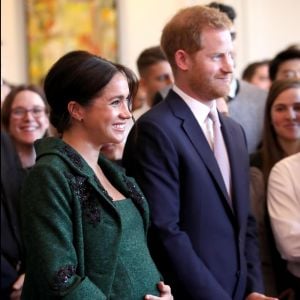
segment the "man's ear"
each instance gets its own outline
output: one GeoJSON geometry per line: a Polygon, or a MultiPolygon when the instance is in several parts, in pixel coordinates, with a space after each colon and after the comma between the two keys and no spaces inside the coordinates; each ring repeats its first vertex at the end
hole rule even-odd
{"type": "Polygon", "coordinates": [[[78,121],[82,121],[83,119],[83,111],[82,107],[78,102],[74,101],[70,101],[67,106],[69,113],[71,117],[72,118],[78,121]]]}
{"type": "Polygon", "coordinates": [[[175,54],[175,61],[178,68],[184,71],[188,70],[189,68],[189,60],[190,56],[183,50],[177,50],[175,54]]]}

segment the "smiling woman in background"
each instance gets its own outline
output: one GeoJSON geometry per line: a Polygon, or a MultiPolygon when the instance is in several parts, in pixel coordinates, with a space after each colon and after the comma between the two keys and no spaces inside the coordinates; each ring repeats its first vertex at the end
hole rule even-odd
{"type": "Polygon", "coordinates": [[[34,166],[35,160],[34,141],[43,137],[46,133],[49,126],[48,110],[45,97],[43,91],[38,87],[34,85],[21,85],[16,87],[9,93],[4,101],[1,111],[1,119],[3,128],[10,136],[16,148],[23,168],[28,168],[34,166]]]}
{"type": "Polygon", "coordinates": [[[264,128],[262,144],[262,148],[251,156],[251,201],[254,213],[256,217],[258,225],[262,267],[266,288],[270,295],[275,295],[290,287],[290,282],[287,282],[285,263],[281,259],[276,250],[267,209],[266,196],[267,184],[270,172],[274,165],[283,158],[290,156],[300,151],[300,80],[293,79],[287,80],[278,80],[273,83],[268,94],[265,110],[264,128]]]}
{"type": "Polygon", "coordinates": [[[262,145],[261,149],[255,153],[251,155],[251,164],[263,171],[264,178],[266,183],[270,172],[270,171],[277,161],[283,158],[296,153],[300,151],[300,79],[288,79],[286,80],[276,80],[272,85],[268,95],[265,110],[264,125],[262,145]]]}
{"type": "Polygon", "coordinates": [[[135,75],[126,67],[116,64],[84,51],[75,51],[67,54],[58,60],[50,70],[45,79],[44,87],[47,99],[51,109],[50,120],[62,138],[48,138],[36,143],[37,162],[25,181],[21,202],[22,214],[22,230],[26,252],[26,276],[22,295],[24,299],[99,299],[137,300],[146,299],[172,299],[169,287],[160,282],[161,277],[148,251],[146,236],[149,222],[149,212],[146,199],[133,179],[126,176],[123,170],[99,154],[102,146],[108,143],[121,143],[125,136],[125,127],[131,116],[128,106],[137,88],[135,75]]]}

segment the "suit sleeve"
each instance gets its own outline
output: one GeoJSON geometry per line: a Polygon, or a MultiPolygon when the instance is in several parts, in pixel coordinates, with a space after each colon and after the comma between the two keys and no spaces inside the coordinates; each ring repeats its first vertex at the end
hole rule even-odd
{"type": "Polygon", "coordinates": [[[253,292],[264,293],[263,281],[261,272],[260,259],[259,249],[257,235],[257,230],[256,221],[253,215],[249,212],[247,223],[246,241],[245,246],[245,254],[247,262],[247,280],[246,295],[247,295],[253,292]]]}
{"type": "Polygon", "coordinates": [[[34,272],[35,280],[38,280],[45,289],[45,295],[56,296],[62,299],[82,300],[95,299],[106,299],[102,291],[91,282],[88,277],[80,276],[77,267],[77,257],[74,245],[73,223],[74,217],[72,209],[72,192],[68,183],[64,175],[55,168],[41,166],[34,167],[26,179],[22,192],[21,210],[22,232],[28,261],[27,263],[35,266],[34,272]]]}
{"type": "MultiPolygon", "coordinates": [[[[251,198],[255,195],[260,197],[264,197],[264,187],[262,175],[260,171],[255,168],[250,168],[249,161],[247,158],[247,162],[245,167],[247,174],[244,176],[246,180],[244,186],[249,185],[249,192],[245,195],[249,195],[246,199],[249,201],[249,206],[246,225],[245,250],[245,255],[247,266],[247,283],[246,288],[245,297],[253,292],[263,293],[264,291],[263,281],[261,269],[261,263],[259,250],[258,237],[257,223],[253,213],[255,213],[257,218],[264,218],[265,212],[265,205],[257,202],[255,208],[250,205],[250,191],[250,187],[252,189],[251,194],[251,198]],[[261,207],[262,212],[259,213],[263,216],[257,215],[261,207]],[[250,186],[250,180],[254,183],[250,186]]],[[[246,138],[244,130],[240,127],[243,134],[243,138],[246,146],[246,138]]],[[[247,153],[245,153],[244,157],[248,157],[247,153]]],[[[242,180],[240,177],[240,181],[242,180]]]]}
{"type": "Polygon", "coordinates": [[[180,226],[180,175],[180,159],[172,141],[156,124],[144,123],[140,126],[134,127],[129,136],[125,149],[123,160],[124,165],[129,174],[134,176],[138,182],[148,201],[151,211],[151,217],[152,225],[159,236],[160,240],[173,268],[172,272],[174,272],[180,283],[190,295],[189,299],[220,299],[227,300],[232,299],[216,280],[195,251],[188,235],[180,226]]]}

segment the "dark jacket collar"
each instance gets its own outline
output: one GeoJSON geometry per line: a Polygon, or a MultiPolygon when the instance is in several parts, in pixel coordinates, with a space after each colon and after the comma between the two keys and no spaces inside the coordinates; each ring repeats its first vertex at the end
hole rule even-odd
{"type": "MultiPolygon", "coordinates": [[[[188,137],[190,141],[194,146],[202,159],[207,168],[216,181],[223,194],[226,205],[230,209],[228,204],[229,202],[228,195],[225,184],[213,153],[200,126],[197,121],[190,109],[180,96],[172,90],[167,96],[166,101],[174,115],[182,120],[182,126],[183,130],[188,137]]],[[[229,128],[227,128],[224,121],[224,117],[219,114],[219,116],[226,145],[228,141],[228,132],[229,128]]],[[[229,158],[230,160],[230,154],[228,149],[229,158]]]]}

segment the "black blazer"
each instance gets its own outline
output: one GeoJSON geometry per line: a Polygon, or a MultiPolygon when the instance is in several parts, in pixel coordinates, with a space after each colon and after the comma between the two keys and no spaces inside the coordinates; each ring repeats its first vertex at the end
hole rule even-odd
{"type": "Polygon", "coordinates": [[[11,286],[17,278],[21,271],[22,253],[22,249],[19,228],[18,207],[19,203],[19,194],[24,175],[24,172],[14,146],[7,133],[1,132],[1,299],[8,299],[11,289],[11,286]]]}
{"type": "Polygon", "coordinates": [[[244,132],[239,124],[229,118],[219,115],[231,165],[233,211],[228,203],[228,197],[223,179],[212,151],[200,127],[188,106],[172,89],[166,99],[141,117],[130,132],[125,148],[123,163],[129,174],[135,177],[149,202],[153,229],[150,243],[156,263],[167,281],[171,286],[176,299],[200,300],[205,299],[240,300],[251,292],[263,292],[256,235],[256,225],[254,219],[249,213],[249,165],[244,132]]]}

